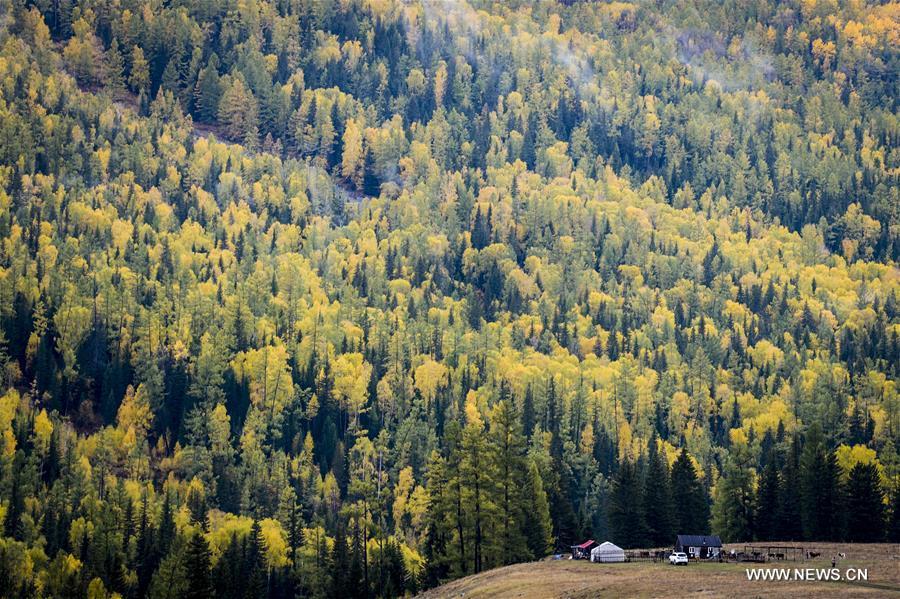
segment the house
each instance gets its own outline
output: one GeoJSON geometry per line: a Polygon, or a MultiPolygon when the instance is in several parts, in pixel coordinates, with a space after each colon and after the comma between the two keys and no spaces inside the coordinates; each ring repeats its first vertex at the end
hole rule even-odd
{"type": "Polygon", "coordinates": [[[722,549],[722,543],[720,537],[715,535],[677,535],[674,549],[677,552],[685,552],[690,558],[701,559],[710,559],[717,558],[722,549]]]}
{"type": "Polygon", "coordinates": [[[625,561],[625,554],[623,549],[608,541],[607,541],[591,549],[590,561],[594,563],[620,563],[625,561]]]}
{"type": "Polygon", "coordinates": [[[591,554],[591,550],[598,545],[596,541],[592,540],[588,540],[581,544],[571,546],[572,554],[572,559],[589,559],[591,554]]]}

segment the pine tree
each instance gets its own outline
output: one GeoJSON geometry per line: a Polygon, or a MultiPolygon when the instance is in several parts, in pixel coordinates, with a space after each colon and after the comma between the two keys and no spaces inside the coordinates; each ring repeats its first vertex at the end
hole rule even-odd
{"type": "Polygon", "coordinates": [[[672,466],[671,477],[671,494],[674,504],[678,506],[674,511],[674,528],[676,534],[706,534],[709,530],[709,502],[707,493],[698,477],[692,461],[686,450],[682,449],[672,466]]]}
{"type": "Polygon", "coordinates": [[[648,449],[648,458],[644,478],[642,505],[644,518],[647,528],[648,540],[652,546],[665,546],[671,543],[673,539],[673,502],[670,490],[669,474],[668,469],[655,437],[652,437],[648,449]]]}
{"type": "Polygon", "coordinates": [[[105,83],[110,90],[117,93],[125,90],[124,67],[124,59],[122,55],[119,43],[117,38],[113,38],[105,57],[105,83]]]}
{"type": "Polygon", "coordinates": [[[491,238],[490,207],[485,215],[479,206],[476,206],[476,211],[471,233],[472,245],[474,248],[480,250],[490,244],[491,238]]]}
{"type": "Polygon", "coordinates": [[[204,530],[208,530],[207,513],[207,508],[206,497],[202,490],[192,486],[189,490],[186,502],[190,513],[191,522],[198,525],[204,530]]]}
{"type": "Polygon", "coordinates": [[[194,98],[195,112],[200,122],[211,122],[215,120],[218,114],[219,100],[222,92],[218,70],[218,57],[214,52],[210,57],[205,68],[200,71],[194,91],[194,98]]]}
{"type": "Polygon", "coordinates": [[[610,502],[610,512],[609,516],[611,531],[618,544],[625,548],[631,548],[647,546],[647,531],[640,499],[642,495],[642,491],[638,475],[634,465],[627,459],[621,463],[614,479],[610,502]]]}
{"type": "Polygon", "coordinates": [[[552,524],[547,496],[544,490],[542,479],[536,463],[532,460],[528,460],[527,469],[527,476],[525,486],[522,492],[527,502],[526,514],[522,525],[526,538],[527,545],[533,559],[539,559],[546,555],[552,548],[552,524]]]}
{"type": "Polygon", "coordinates": [[[801,517],[805,540],[839,540],[842,530],[840,518],[842,514],[840,472],[834,453],[827,450],[821,430],[816,423],[809,429],[800,460],[800,483],[801,517]]]}
{"type": "Polygon", "coordinates": [[[268,585],[268,566],[266,554],[267,546],[259,522],[254,521],[247,539],[244,560],[244,567],[246,572],[247,592],[250,596],[257,597],[266,596],[268,585]]]}
{"type": "Polygon", "coordinates": [[[792,441],[791,448],[782,472],[782,482],[780,492],[776,529],[779,533],[779,537],[790,540],[799,540],[803,538],[801,510],[800,468],[799,464],[800,456],[800,446],[799,439],[795,436],[792,441]]]}
{"type": "Polygon", "coordinates": [[[211,556],[208,544],[202,533],[195,532],[187,547],[185,555],[185,569],[187,581],[187,587],[184,597],[188,599],[208,599],[214,596],[210,570],[211,556]]]}
{"type": "Polygon", "coordinates": [[[363,563],[365,559],[365,553],[362,541],[362,536],[360,532],[358,523],[354,523],[353,538],[351,553],[350,566],[347,575],[347,582],[348,588],[351,592],[350,596],[355,597],[366,597],[366,590],[363,571],[363,563]]]}
{"type": "Polygon", "coordinates": [[[328,161],[329,167],[333,172],[342,163],[345,126],[345,122],[338,109],[336,101],[331,104],[330,118],[334,131],[334,136],[329,149],[328,147],[328,161]]]}
{"type": "Polygon", "coordinates": [[[470,517],[470,526],[469,535],[471,540],[473,572],[477,573],[495,565],[496,538],[488,532],[491,526],[497,520],[498,512],[494,499],[496,495],[496,472],[491,461],[484,433],[479,423],[470,423],[464,430],[462,435],[460,472],[467,511],[470,517]]]}
{"type": "Polygon", "coordinates": [[[18,540],[22,540],[22,532],[20,520],[21,516],[24,511],[24,503],[25,495],[22,488],[22,473],[24,469],[24,464],[25,458],[24,453],[20,450],[15,453],[12,471],[12,480],[10,498],[6,507],[3,524],[4,535],[18,540]]]}
{"type": "Polygon", "coordinates": [[[448,556],[451,566],[451,570],[455,576],[464,576],[470,571],[469,564],[471,550],[467,533],[470,518],[465,500],[462,470],[462,430],[458,422],[454,421],[448,424],[445,430],[445,439],[447,456],[446,461],[446,490],[444,494],[445,502],[444,512],[447,514],[448,526],[452,533],[452,538],[448,546],[448,556]]]}
{"type": "Polygon", "coordinates": [[[713,508],[713,530],[727,542],[731,542],[752,540],[754,531],[753,513],[754,487],[753,473],[748,464],[747,448],[743,446],[735,446],[716,486],[713,508]]]}
{"type": "Polygon", "coordinates": [[[302,507],[297,500],[296,495],[292,495],[290,507],[288,511],[287,523],[287,538],[291,563],[296,567],[297,563],[297,551],[303,544],[304,540],[304,536],[302,514],[302,507]]]}
{"type": "Polygon", "coordinates": [[[526,504],[527,497],[522,495],[526,474],[525,441],[520,432],[515,413],[507,399],[497,402],[491,417],[489,452],[495,460],[492,469],[496,475],[496,503],[499,513],[499,531],[503,562],[508,564],[528,559],[527,545],[520,524],[525,518],[526,504]]]}
{"type": "Polygon", "coordinates": [[[778,516],[780,505],[781,479],[775,457],[770,455],[758,485],[756,501],[756,536],[758,540],[772,540],[779,537],[778,516]]]}
{"type": "Polygon", "coordinates": [[[343,524],[339,524],[336,530],[330,563],[331,577],[329,593],[331,597],[346,597],[350,596],[353,589],[350,588],[348,572],[350,568],[349,557],[349,547],[346,538],[345,531],[343,524]]]}
{"type": "Polygon", "coordinates": [[[132,56],[130,73],[128,81],[132,90],[136,93],[148,95],[150,82],[149,64],[145,58],[143,50],[139,46],[135,45],[132,50],[132,56]]]}
{"type": "Polygon", "coordinates": [[[451,531],[448,525],[448,521],[450,517],[450,506],[448,502],[448,484],[445,460],[437,451],[433,451],[428,463],[427,474],[429,497],[426,513],[426,528],[423,552],[425,563],[421,576],[422,585],[426,588],[430,588],[440,585],[449,575],[448,543],[451,531]]]}
{"type": "Polygon", "coordinates": [[[161,555],[166,555],[175,539],[176,532],[176,528],[174,520],[174,511],[172,505],[171,493],[167,490],[165,494],[158,534],[158,549],[161,555]]]}
{"type": "Polygon", "coordinates": [[[362,191],[366,196],[377,197],[380,195],[380,187],[381,183],[375,171],[375,162],[373,153],[371,149],[367,147],[365,151],[363,183],[362,191]]]}
{"type": "Polygon", "coordinates": [[[890,520],[888,524],[887,531],[888,541],[892,543],[900,543],[900,484],[895,483],[891,497],[891,505],[890,520]]]}
{"type": "Polygon", "coordinates": [[[231,77],[230,83],[225,86],[219,102],[217,116],[223,127],[225,133],[229,138],[245,142],[254,136],[258,137],[258,111],[257,102],[253,95],[239,76],[231,77]]]}
{"type": "Polygon", "coordinates": [[[236,533],[233,532],[224,550],[213,568],[212,576],[215,588],[215,596],[224,599],[243,599],[246,587],[246,578],[241,545],[236,533]]]}
{"type": "Polygon", "coordinates": [[[149,500],[146,492],[142,495],[140,515],[136,533],[136,561],[137,587],[138,595],[142,596],[149,586],[156,563],[153,547],[153,530],[150,523],[148,511],[149,500]]]}
{"type": "Polygon", "coordinates": [[[850,471],[847,487],[847,526],[848,540],[855,542],[880,542],[884,540],[885,532],[885,521],[884,492],[881,486],[880,475],[875,463],[857,463],[850,471]]]}
{"type": "Polygon", "coordinates": [[[530,384],[526,389],[521,411],[522,428],[523,434],[526,439],[530,439],[534,430],[535,422],[535,412],[534,403],[533,388],[530,384]]]}

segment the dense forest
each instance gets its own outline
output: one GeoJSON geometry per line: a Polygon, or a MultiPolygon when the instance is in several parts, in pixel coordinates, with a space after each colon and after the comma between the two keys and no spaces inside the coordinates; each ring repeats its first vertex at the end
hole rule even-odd
{"type": "Polygon", "coordinates": [[[626,547],[670,547],[676,533],[719,533],[726,540],[900,541],[900,156],[898,110],[900,4],[861,0],[660,0],[656,2],[361,0],[0,0],[0,582],[0,597],[396,597],[500,565],[536,559],[590,537],[626,547]]]}

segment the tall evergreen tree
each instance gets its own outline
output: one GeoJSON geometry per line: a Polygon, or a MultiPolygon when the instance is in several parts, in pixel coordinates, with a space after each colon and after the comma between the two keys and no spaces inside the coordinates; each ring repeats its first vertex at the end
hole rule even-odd
{"type": "Polygon", "coordinates": [[[491,416],[491,424],[489,433],[490,443],[490,453],[494,459],[492,469],[496,476],[496,503],[499,514],[499,540],[503,548],[502,557],[504,563],[514,563],[530,557],[521,524],[525,519],[527,497],[522,494],[526,479],[525,439],[520,432],[516,415],[508,400],[501,400],[496,405],[491,416]]]}
{"type": "Polygon", "coordinates": [[[268,564],[266,554],[267,546],[258,521],[254,521],[247,539],[243,565],[246,576],[247,593],[254,597],[265,596],[268,588],[269,577],[268,564]]]}
{"type": "Polygon", "coordinates": [[[530,439],[534,430],[535,422],[535,413],[533,388],[530,384],[526,389],[522,404],[521,412],[522,430],[524,436],[526,440],[530,439]]]}
{"type": "Polygon", "coordinates": [[[526,501],[526,512],[522,524],[528,548],[533,559],[540,559],[552,549],[552,522],[547,497],[539,469],[533,460],[528,460],[525,486],[522,492],[526,501]]]}
{"type": "Polygon", "coordinates": [[[885,509],[884,502],[885,496],[881,485],[879,472],[875,463],[857,463],[850,471],[847,486],[847,539],[854,542],[880,542],[884,540],[885,532],[885,509]]]}
{"type": "Polygon", "coordinates": [[[610,501],[610,525],[612,533],[618,544],[625,548],[631,548],[648,546],[648,535],[640,500],[642,493],[640,481],[634,465],[627,459],[621,463],[614,479],[610,501]]]}
{"type": "Polygon", "coordinates": [[[650,440],[648,455],[644,476],[642,503],[644,518],[647,528],[648,540],[652,546],[667,546],[673,541],[673,502],[670,490],[669,474],[668,469],[655,437],[650,440]]]}
{"type": "Polygon", "coordinates": [[[194,91],[194,99],[195,113],[199,121],[206,122],[212,122],[217,118],[220,98],[222,92],[218,70],[218,57],[214,52],[210,57],[205,67],[199,72],[198,79],[194,91]]]}
{"type": "Polygon", "coordinates": [[[890,518],[887,529],[887,533],[888,541],[892,543],[900,543],[900,484],[895,482],[893,490],[891,494],[891,503],[890,518]]]}
{"type": "Polygon", "coordinates": [[[837,540],[841,538],[842,493],[839,468],[834,453],[826,449],[824,438],[818,424],[813,424],[808,431],[800,460],[801,472],[800,481],[801,515],[804,536],[808,540],[837,540]]]}
{"type": "Polygon", "coordinates": [[[211,556],[208,544],[201,532],[195,532],[187,546],[185,554],[185,571],[187,579],[187,587],[184,595],[185,599],[210,599],[215,596],[211,578],[211,556]]]}
{"type": "Polygon", "coordinates": [[[350,580],[349,576],[350,564],[349,556],[350,552],[343,524],[338,525],[334,538],[334,543],[331,554],[330,565],[330,580],[329,595],[333,597],[350,597],[353,590],[350,587],[350,580]]]}
{"type": "Polygon", "coordinates": [[[780,505],[781,481],[776,460],[770,455],[765,468],[758,484],[756,500],[755,532],[758,540],[772,540],[779,537],[778,516],[780,505]]]}
{"type": "Polygon", "coordinates": [[[380,195],[380,187],[381,183],[377,174],[374,155],[371,149],[367,147],[365,151],[363,179],[363,184],[362,191],[366,196],[377,197],[380,195]]]}
{"type": "Polygon", "coordinates": [[[803,536],[803,531],[801,513],[802,506],[801,489],[800,456],[800,445],[799,438],[795,436],[792,441],[790,450],[787,457],[781,477],[782,481],[780,490],[776,529],[781,537],[788,540],[801,540],[803,536]]]}
{"type": "Polygon", "coordinates": [[[113,38],[109,48],[106,53],[105,58],[105,84],[113,91],[117,93],[125,90],[124,65],[124,60],[119,43],[117,38],[113,38]]]}
{"type": "Polygon", "coordinates": [[[460,471],[471,529],[467,532],[471,540],[473,573],[477,573],[496,565],[497,553],[497,540],[492,531],[493,524],[497,521],[498,509],[495,502],[496,494],[496,474],[484,433],[479,423],[471,423],[464,429],[462,438],[460,471]]]}
{"type": "Polygon", "coordinates": [[[215,597],[225,599],[243,599],[245,594],[247,581],[245,574],[244,558],[241,543],[234,531],[228,541],[223,552],[219,557],[212,571],[212,576],[214,583],[215,597]]]}
{"type": "Polygon", "coordinates": [[[671,475],[671,494],[674,503],[677,507],[673,513],[674,529],[676,534],[706,534],[709,530],[709,502],[707,492],[698,477],[692,461],[686,450],[682,449],[672,466],[671,475]]]}
{"type": "Polygon", "coordinates": [[[425,563],[421,576],[421,584],[426,588],[432,588],[442,583],[449,576],[448,544],[451,533],[448,523],[452,506],[448,504],[448,496],[446,466],[445,459],[435,450],[428,461],[428,478],[429,500],[426,511],[425,522],[426,529],[423,553],[425,563]]]}
{"type": "Polygon", "coordinates": [[[746,446],[735,446],[717,483],[713,508],[713,530],[727,542],[731,542],[752,540],[754,536],[754,474],[749,465],[746,446]]]}

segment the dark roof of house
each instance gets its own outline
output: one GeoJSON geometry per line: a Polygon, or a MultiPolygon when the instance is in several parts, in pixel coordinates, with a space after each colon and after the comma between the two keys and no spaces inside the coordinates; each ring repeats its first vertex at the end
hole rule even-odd
{"type": "Polygon", "coordinates": [[[585,549],[597,544],[596,541],[592,540],[588,540],[581,544],[572,546],[572,548],[585,549]]]}
{"type": "Polygon", "coordinates": [[[716,535],[677,535],[676,546],[699,547],[705,546],[712,547],[722,547],[722,543],[720,537],[716,535]]]}

